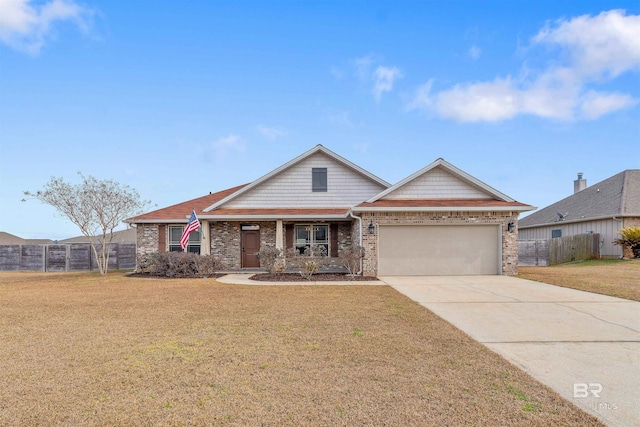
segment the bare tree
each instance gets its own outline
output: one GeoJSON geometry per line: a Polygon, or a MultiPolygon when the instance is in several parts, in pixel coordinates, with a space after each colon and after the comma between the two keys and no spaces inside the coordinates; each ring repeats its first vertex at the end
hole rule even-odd
{"type": "Polygon", "coordinates": [[[25,190],[25,195],[36,199],[55,208],[59,212],[80,228],[81,232],[88,238],[92,249],[98,263],[100,274],[105,275],[108,269],[109,251],[113,237],[113,230],[125,219],[140,213],[150,205],[150,201],[142,201],[137,191],[126,185],[122,185],[112,180],[101,180],[78,173],[82,179],[81,183],[76,185],[65,182],[62,178],[52,177],[43,189],[33,193],[25,190]],[[96,249],[99,243],[101,252],[96,249]]]}

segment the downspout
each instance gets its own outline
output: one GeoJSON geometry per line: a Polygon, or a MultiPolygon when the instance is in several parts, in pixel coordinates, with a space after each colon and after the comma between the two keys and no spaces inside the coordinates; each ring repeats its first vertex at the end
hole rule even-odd
{"type": "MultiPolygon", "coordinates": [[[[620,226],[620,227],[616,232],[623,228],[624,224],[623,219],[619,219],[615,217],[617,216],[612,216],[612,219],[615,221],[619,222],[620,226]]],[[[622,254],[620,258],[623,259],[625,255],[625,246],[621,246],[622,252],[622,254]]],[[[604,239],[602,239],[602,243],[604,243],[604,239]]]]}
{"type": "MultiPolygon", "coordinates": [[[[352,211],[350,208],[349,212],[349,216],[354,219],[357,219],[359,222],[359,246],[362,247],[363,243],[363,235],[362,222],[362,218],[357,216],[354,216],[352,211]]],[[[360,262],[360,269],[358,273],[356,274],[361,275],[362,275],[363,269],[363,261],[361,257],[360,262]]]]}

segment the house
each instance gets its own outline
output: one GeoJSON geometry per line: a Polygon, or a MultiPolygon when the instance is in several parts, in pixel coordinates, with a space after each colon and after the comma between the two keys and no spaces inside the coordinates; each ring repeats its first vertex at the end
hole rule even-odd
{"type": "Polygon", "coordinates": [[[48,239],[24,239],[14,235],[6,232],[0,231],[0,245],[28,245],[49,244],[53,244],[55,241],[48,239]]]}
{"type": "MultiPolygon", "coordinates": [[[[621,247],[613,244],[613,240],[620,236],[615,233],[623,227],[640,226],[640,169],[623,171],[594,185],[588,187],[582,173],[578,173],[578,179],[574,181],[574,194],[535,212],[519,221],[519,239],[524,240],[543,240],[558,237],[589,233],[599,233],[601,246],[600,251],[601,257],[621,257],[623,252],[621,247]]],[[[630,251],[626,256],[631,257],[630,251]]]]}
{"type": "MultiPolygon", "coordinates": [[[[126,228],[128,229],[113,232],[113,235],[107,232],[106,239],[107,243],[111,238],[111,243],[136,243],[137,234],[137,230],[134,228],[126,228]]],[[[85,243],[89,244],[89,240],[86,236],[82,235],[71,238],[65,239],[59,241],[60,244],[85,243]]],[[[102,235],[97,235],[93,242],[100,242],[102,238],[102,235]]]]}
{"type": "Polygon", "coordinates": [[[346,247],[357,243],[365,248],[362,274],[369,276],[382,275],[517,274],[517,221],[519,213],[535,209],[514,200],[440,158],[393,186],[320,144],[253,182],[130,218],[125,221],[137,227],[137,254],[179,250],[179,239],[193,208],[201,221],[201,233],[191,233],[187,251],[216,255],[229,270],[260,268],[260,261],[256,254],[262,245],[272,245],[288,252],[287,267],[295,265],[298,257],[293,255],[311,247],[323,246],[327,255],[323,264],[324,269],[341,268],[340,253],[346,247]]]}

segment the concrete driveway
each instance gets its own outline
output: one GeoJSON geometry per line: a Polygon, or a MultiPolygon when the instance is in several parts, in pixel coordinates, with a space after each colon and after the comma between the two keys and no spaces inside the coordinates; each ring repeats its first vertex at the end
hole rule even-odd
{"type": "Polygon", "coordinates": [[[640,303],[506,276],[445,276],[415,277],[403,276],[399,277],[380,277],[383,281],[462,330],[577,405],[612,426],[640,426],[640,303]]]}

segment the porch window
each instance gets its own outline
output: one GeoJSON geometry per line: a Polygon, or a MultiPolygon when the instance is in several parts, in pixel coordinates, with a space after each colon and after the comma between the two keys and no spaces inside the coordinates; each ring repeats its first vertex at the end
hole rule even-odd
{"type": "Polygon", "coordinates": [[[312,168],[312,192],[327,192],[327,168],[312,168]]]}
{"type": "MultiPolygon", "coordinates": [[[[169,226],[169,252],[181,252],[180,243],[180,239],[184,230],[185,226],[169,226]]],[[[200,254],[201,244],[201,234],[199,231],[195,231],[190,234],[188,243],[187,248],[187,252],[190,252],[200,254]]]]}
{"type": "Polygon", "coordinates": [[[307,248],[311,248],[310,250],[320,247],[324,247],[324,256],[329,254],[329,225],[311,224],[306,225],[295,225],[295,247],[299,254],[303,254],[307,248]]]}

